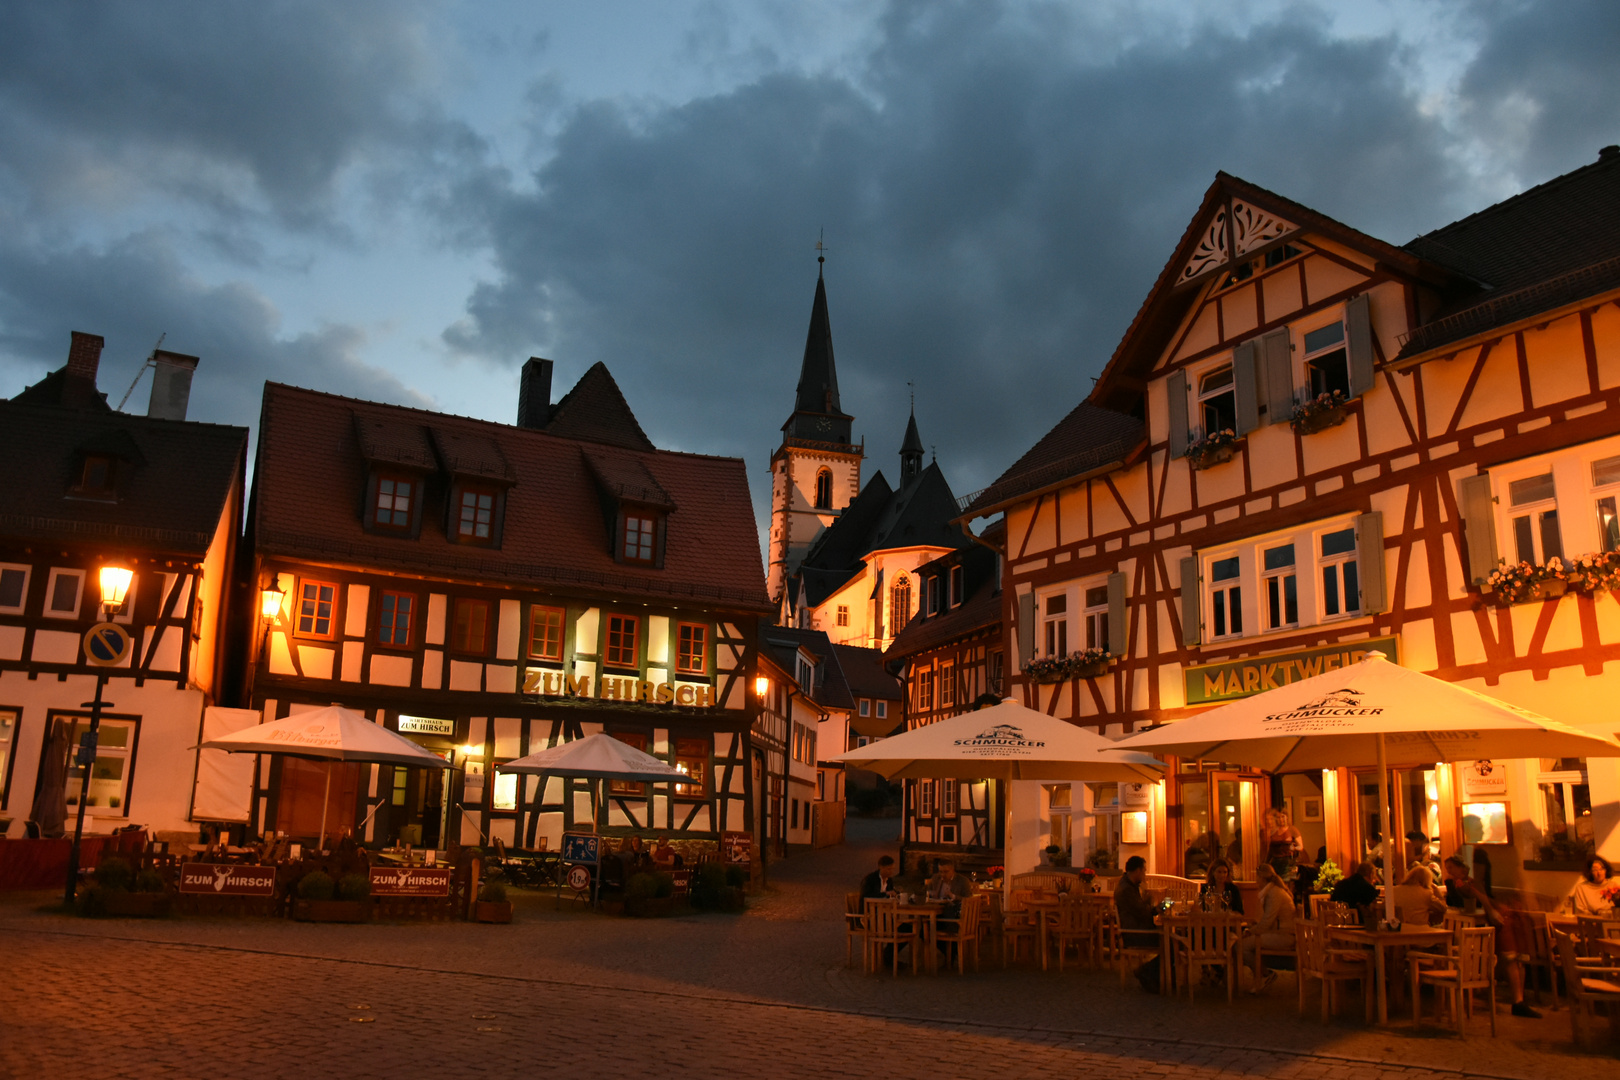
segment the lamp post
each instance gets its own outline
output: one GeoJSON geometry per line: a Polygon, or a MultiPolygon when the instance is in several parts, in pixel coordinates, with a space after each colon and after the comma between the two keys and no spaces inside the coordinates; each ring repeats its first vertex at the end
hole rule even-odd
{"type": "MultiPolygon", "coordinates": [[[[82,738],[75,758],[83,771],[73,838],[70,848],[65,889],[65,906],[72,907],[76,897],[83,828],[98,740],[99,725],[103,708],[114,704],[104,701],[103,694],[108,677],[105,671],[98,673],[94,700],[80,705],[92,709],[89,730],[82,738]]],[[[116,564],[107,564],[100,569],[99,576],[103,622],[107,622],[107,617],[122,611],[133,576],[132,569],[116,564]]]]}

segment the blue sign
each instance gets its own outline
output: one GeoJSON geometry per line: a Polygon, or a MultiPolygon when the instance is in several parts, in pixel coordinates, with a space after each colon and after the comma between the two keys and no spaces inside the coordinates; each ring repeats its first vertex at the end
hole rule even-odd
{"type": "Polygon", "coordinates": [[[574,864],[598,865],[600,860],[600,837],[594,834],[564,833],[562,838],[561,853],[561,862],[574,864]]]}

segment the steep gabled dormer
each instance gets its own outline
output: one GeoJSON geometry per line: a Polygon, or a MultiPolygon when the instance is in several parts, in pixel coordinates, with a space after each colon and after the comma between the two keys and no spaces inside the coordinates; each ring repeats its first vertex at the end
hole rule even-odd
{"type": "Polygon", "coordinates": [[[638,456],[582,447],[581,452],[586,468],[596,483],[603,511],[609,550],[616,563],[658,569],[664,565],[670,514],[677,508],[673,499],[638,456]]]}

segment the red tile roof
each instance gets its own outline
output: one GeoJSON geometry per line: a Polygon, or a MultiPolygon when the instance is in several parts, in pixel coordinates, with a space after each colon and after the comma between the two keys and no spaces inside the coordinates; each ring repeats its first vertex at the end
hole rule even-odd
{"type": "Polygon", "coordinates": [[[536,430],[354,399],[272,383],[266,385],[254,482],[253,540],[260,553],[384,567],[443,577],[506,582],[587,595],[604,594],[652,601],[691,600],[738,610],[769,612],[753,510],[742,460],[672,452],[613,449],[536,430]],[[431,483],[418,538],[368,534],[359,514],[368,467],[362,445],[368,433],[377,433],[371,446],[408,447],[414,455],[426,442],[436,448],[432,470],[439,475],[453,467],[439,456],[460,456],[459,472],[475,462],[488,473],[503,467],[511,480],[499,549],[451,543],[444,530],[444,485],[431,483]],[[586,453],[616,471],[650,480],[676,508],[669,513],[663,567],[654,571],[616,563],[610,555],[608,526],[598,483],[586,462],[586,453]]]}

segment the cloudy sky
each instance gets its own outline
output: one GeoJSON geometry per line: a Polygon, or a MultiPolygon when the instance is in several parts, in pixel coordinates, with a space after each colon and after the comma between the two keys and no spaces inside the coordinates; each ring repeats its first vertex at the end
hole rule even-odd
{"type": "Polygon", "coordinates": [[[843,399],[876,467],[893,473],[912,379],[920,427],[959,494],[984,486],[1086,394],[1218,169],[1233,172],[1397,244],[1589,160],[1620,137],[1620,7],[1607,0],[1406,0],[1384,3],[1009,3],[669,0],[585,3],[412,1],[210,3],[8,4],[0,18],[0,398],[62,365],[71,329],[106,336],[101,385],[117,402],[161,333],[166,348],[201,355],[192,418],[253,425],[264,379],[511,422],[520,363],[531,354],[555,359],[560,393],[592,363],[605,360],[659,446],[746,458],[762,514],[766,459],[790,407],[815,278],[815,238],[826,230],[828,287],[843,399]]]}

